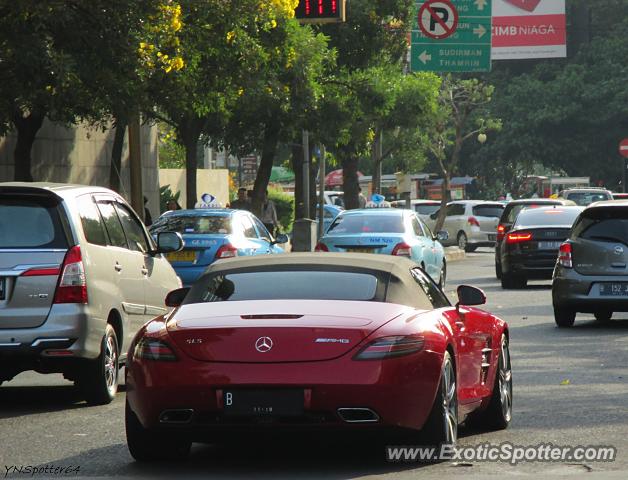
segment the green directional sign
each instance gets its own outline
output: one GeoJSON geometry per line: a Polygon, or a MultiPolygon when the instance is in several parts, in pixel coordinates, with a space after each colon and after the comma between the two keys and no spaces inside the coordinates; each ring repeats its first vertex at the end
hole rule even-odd
{"type": "Polygon", "coordinates": [[[415,3],[411,36],[411,54],[410,63],[412,71],[459,72],[489,72],[491,67],[491,0],[423,0],[415,3]]]}

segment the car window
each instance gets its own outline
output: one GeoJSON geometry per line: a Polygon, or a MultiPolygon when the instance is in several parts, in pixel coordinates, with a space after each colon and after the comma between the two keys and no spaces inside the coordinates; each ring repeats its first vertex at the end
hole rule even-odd
{"type": "Polygon", "coordinates": [[[97,205],[100,212],[108,234],[110,245],[123,248],[128,248],[128,243],[118,216],[112,204],[107,202],[99,202],[97,205]]]}
{"type": "Polygon", "coordinates": [[[271,235],[261,221],[256,217],[251,217],[256,227],[259,234],[259,237],[265,239],[269,241],[272,241],[271,235]]]}
{"type": "Polygon", "coordinates": [[[418,214],[423,215],[430,215],[438,211],[440,207],[440,204],[418,204],[416,205],[415,206],[415,210],[418,214]]]}
{"type": "Polygon", "coordinates": [[[429,299],[434,308],[440,308],[447,307],[451,305],[446,296],[441,292],[437,286],[429,276],[419,268],[412,269],[412,276],[421,289],[429,299]]]}
{"type": "Polygon", "coordinates": [[[220,215],[215,216],[201,215],[168,215],[157,220],[150,228],[150,232],[154,234],[167,231],[171,231],[178,232],[182,234],[228,234],[232,233],[232,228],[230,216],[220,215]]]}
{"type": "Polygon", "coordinates": [[[487,204],[489,205],[477,205],[472,208],[473,215],[477,216],[495,218],[500,218],[503,211],[504,207],[503,205],[493,205],[487,204]]]}
{"type": "Polygon", "coordinates": [[[418,236],[425,236],[425,233],[422,228],[420,223],[419,222],[416,217],[412,216],[411,221],[412,228],[415,235],[418,236]]]}
{"type": "Polygon", "coordinates": [[[447,206],[446,216],[464,215],[465,209],[465,208],[464,204],[451,204],[447,206]]]}
{"type": "Polygon", "coordinates": [[[334,221],[328,229],[327,234],[349,234],[372,233],[405,233],[403,217],[400,211],[398,215],[365,214],[351,215],[339,215],[334,221]]]}
{"type": "Polygon", "coordinates": [[[240,218],[241,223],[243,227],[243,233],[246,238],[251,238],[255,239],[259,238],[256,230],[250,217],[246,215],[242,215],[240,218]]]}
{"type": "Polygon", "coordinates": [[[605,193],[601,192],[567,192],[565,198],[569,200],[574,201],[577,205],[582,206],[586,206],[590,204],[598,201],[611,200],[612,198],[611,196],[605,193]]]}
{"type": "Polygon", "coordinates": [[[378,281],[377,276],[367,273],[361,273],[333,271],[261,271],[223,274],[219,273],[202,277],[197,282],[186,298],[184,303],[194,303],[247,300],[298,299],[333,300],[348,300],[365,301],[374,299],[377,291],[378,281]]]}
{"type": "Polygon", "coordinates": [[[606,209],[601,208],[584,211],[577,221],[573,228],[571,235],[571,239],[580,238],[597,241],[618,242],[628,245],[628,209],[615,207],[606,209]]]}
{"type": "Polygon", "coordinates": [[[516,220],[515,226],[520,227],[545,226],[572,225],[581,210],[575,207],[571,207],[565,208],[557,207],[555,208],[529,209],[524,209],[519,215],[516,220]]]}
{"type": "Polygon", "coordinates": [[[87,241],[92,244],[104,246],[108,244],[107,236],[103,222],[99,212],[91,196],[87,196],[79,198],[79,214],[85,237],[87,241]]]}
{"type": "Polygon", "coordinates": [[[0,248],[68,248],[68,241],[61,223],[58,202],[48,199],[31,196],[7,195],[0,195],[0,248]]]}
{"type": "Polygon", "coordinates": [[[144,233],[144,230],[141,224],[132,213],[127,206],[116,202],[115,206],[121,222],[129,244],[129,249],[145,253],[150,250],[147,239],[144,233]]]}

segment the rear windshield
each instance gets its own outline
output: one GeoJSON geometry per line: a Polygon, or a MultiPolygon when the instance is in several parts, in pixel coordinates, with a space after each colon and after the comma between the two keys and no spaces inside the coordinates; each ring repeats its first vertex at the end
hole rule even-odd
{"type": "Polygon", "coordinates": [[[592,240],[623,243],[628,245],[628,208],[616,208],[600,209],[597,208],[584,212],[578,221],[574,226],[571,238],[582,238],[592,240]]]}
{"type": "Polygon", "coordinates": [[[430,215],[435,212],[439,210],[440,206],[440,203],[436,204],[421,204],[415,205],[415,210],[418,214],[423,215],[430,215]]]}
{"type": "Polygon", "coordinates": [[[508,212],[505,222],[510,224],[514,223],[516,219],[518,214],[524,209],[531,209],[550,206],[553,205],[560,205],[559,201],[555,203],[545,202],[541,202],[537,203],[533,203],[517,204],[505,208],[508,212]]]}
{"type": "Polygon", "coordinates": [[[528,209],[524,209],[516,219],[516,226],[571,226],[581,211],[582,210],[575,207],[567,208],[558,208],[528,209]]]}
{"type": "Polygon", "coordinates": [[[368,273],[364,273],[329,271],[257,271],[239,273],[217,274],[201,277],[185,299],[185,303],[194,303],[247,300],[302,299],[329,300],[347,300],[366,301],[375,299],[377,287],[377,277],[368,273]]]}
{"type": "Polygon", "coordinates": [[[231,220],[229,216],[179,216],[171,215],[160,219],[151,226],[150,232],[154,234],[167,231],[178,232],[182,234],[232,234],[231,220]]]}
{"type": "Polygon", "coordinates": [[[495,218],[500,218],[503,211],[504,207],[503,205],[477,205],[472,208],[473,214],[475,216],[479,216],[495,218]]]}
{"type": "Polygon", "coordinates": [[[601,192],[568,192],[566,198],[573,201],[580,206],[586,206],[594,202],[608,200],[612,200],[611,196],[605,193],[601,192]]]}
{"type": "Polygon", "coordinates": [[[0,195],[0,248],[9,249],[38,248],[49,249],[47,248],[63,249],[68,248],[68,242],[60,220],[58,204],[55,200],[30,196],[9,195],[0,195]]]}
{"type": "Polygon", "coordinates": [[[377,215],[361,214],[359,215],[341,215],[337,217],[328,229],[327,234],[350,234],[373,233],[401,233],[405,232],[402,215],[377,215]]]}

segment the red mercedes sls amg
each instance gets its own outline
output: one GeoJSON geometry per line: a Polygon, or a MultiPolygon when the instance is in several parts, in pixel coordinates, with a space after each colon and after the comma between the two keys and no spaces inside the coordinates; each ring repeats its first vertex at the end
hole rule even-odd
{"type": "Polygon", "coordinates": [[[129,350],[127,363],[126,432],[130,453],[138,460],[186,457],[192,442],[212,442],[233,431],[299,429],[324,431],[372,429],[414,432],[425,444],[455,443],[459,423],[472,419],[492,428],[506,428],[511,420],[512,386],[507,324],[493,315],[472,306],[486,303],[483,291],[469,286],[458,287],[459,301],[454,307],[429,276],[407,258],[364,254],[304,254],[263,257],[245,257],[215,262],[191,288],[175,290],[165,300],[175,310],[146,324],[137,334],[129,350]]]}

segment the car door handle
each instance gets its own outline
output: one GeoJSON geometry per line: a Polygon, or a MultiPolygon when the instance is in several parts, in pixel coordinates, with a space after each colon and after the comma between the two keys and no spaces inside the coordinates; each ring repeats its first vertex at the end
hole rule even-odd
{"type": "Polygon", "coordinates": [[[122,270],[122,266],[118,263],[116,263],[114,267],[114,268],[117,272],[121,272],[122,270]]]}

